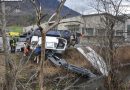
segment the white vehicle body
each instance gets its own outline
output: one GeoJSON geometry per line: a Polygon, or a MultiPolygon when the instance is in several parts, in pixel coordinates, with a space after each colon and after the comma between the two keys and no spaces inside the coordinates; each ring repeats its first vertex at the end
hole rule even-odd
{"type": "MultiPolygon", "coordinates": [[[[59,37],[47,36],[46,37],[46,41],[45,48],[47,49],[59,51],[64,51],[66,49],[67,41],[67,40],[59,37]]],[[[32,36],[31,43],[31,49],[35,49],[36,47],[36,46],[40,45],[41,47],[42,38],[37,36],[32,36]]]]}
{"type": "Polygon", "coordinates": [[[22,51],[20,50],[24,47],[24,43],[26,42],[16,42],[16,51],[22,51]]]}
{"type": "Polygon", "coordinates": [[[97,70],[101,70],[100,71],[103,75],[108,76],[109,70],[107,67],[105,62],[102,57],[95,52],[91,47],[87,46],[88,47],[81,49],[83,48],[79,47],[77,49],[86,59],[87,60],[93,65],[91,66],[94,66],[97,70]]]}
{"type": "Polygon", "coordinates": [[[18,42],[16,42],[16,49],[14,50],[18,51],[22,51],[22,48],[24,48],[24,44],[26,41],[26,37],[22,37],[21,39],[20,37],[18,42]]]}

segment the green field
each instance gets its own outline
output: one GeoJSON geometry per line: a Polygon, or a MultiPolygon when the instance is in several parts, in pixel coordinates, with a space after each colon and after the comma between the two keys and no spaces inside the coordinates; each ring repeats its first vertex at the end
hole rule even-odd
{"type": "Polygon", "coordinates": [[[9,28],[8,26],[9,32],[22,32],[23,31],[23,27],[17,26],[10,26],[9,28]]]}

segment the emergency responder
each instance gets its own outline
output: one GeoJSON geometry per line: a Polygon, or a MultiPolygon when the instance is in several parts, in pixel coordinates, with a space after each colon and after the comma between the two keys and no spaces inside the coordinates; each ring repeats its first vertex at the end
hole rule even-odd
{"type": "Polygon", "coordinates": [[[15,37],[14,39],[13,37],[10,41],[11,53],[15,53],[16,43],[15,37]]]}

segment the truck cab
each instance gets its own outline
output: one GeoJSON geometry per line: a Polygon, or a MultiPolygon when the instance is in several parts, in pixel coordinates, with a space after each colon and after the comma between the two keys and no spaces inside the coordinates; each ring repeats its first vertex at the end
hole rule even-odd
{"type": "MultiPolygon", "coordinates": [[[[49,30],[46,34],[46,40],[45,38],[46,41],[45,46],[46,50],[52,50],[58,52],[56,53],[61,53],[63,50],[64,52],[67,46],[67,40],[61,37],[61,35],[60,31],[54,30],[49,30]]],[[[31,49],[35,49],[37,45],[38,46],[41,46],[42,41],[42,37],[39,35],[34,34],[34,36],[32,36],[31,41],[31,49]]]]}

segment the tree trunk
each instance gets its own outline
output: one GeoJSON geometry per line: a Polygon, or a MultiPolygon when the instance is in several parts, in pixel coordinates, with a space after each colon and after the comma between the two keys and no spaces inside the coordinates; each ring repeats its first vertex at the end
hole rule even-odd
{"type": "Polygon", "coordinates": [[[40,66],[39,70],[40,68],[39,73],[39,82],[40,90],[45,90],[44,81],[43,67],[44,64],[43,63],[45,59],[45,44],[46,38],[46,34],[42,29],[41,33],[42,31],[42,39],[41,52],[41,59],[40,64],[39,68],[40,66]]]}

